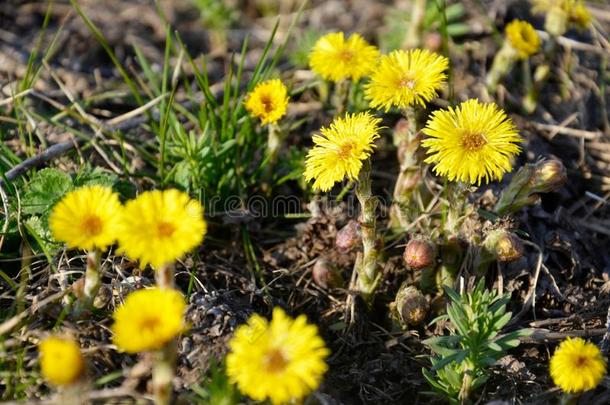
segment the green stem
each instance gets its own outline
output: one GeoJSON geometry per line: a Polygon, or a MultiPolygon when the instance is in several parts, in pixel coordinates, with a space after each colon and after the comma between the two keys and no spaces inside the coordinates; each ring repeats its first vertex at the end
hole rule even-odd
{"type": "Polygon", "coordinates": [[[152,373],[152,381],[155,405],[168,405],[171,403],[172,389],[172,382],[175,373],[176,351],[176,341],[172,339],[165,347],[154,353],[155,357],[152,373]]]}
{"type": "Polygon", "coordinates": [[[377,246],[376,223],[376,209],[378,202],[376,198],[372,195],[370,178],[371,172],[371,165],[370,160],[366,160],[361,170],[356,188],[356,195],[361,207],[360,221],[362,235],[363,249],[362,259],[356,265],[356,270],[358,273],[358,289],[365,299],[370,299],[379,281],[378,260],[379,253],[377,246]]]}

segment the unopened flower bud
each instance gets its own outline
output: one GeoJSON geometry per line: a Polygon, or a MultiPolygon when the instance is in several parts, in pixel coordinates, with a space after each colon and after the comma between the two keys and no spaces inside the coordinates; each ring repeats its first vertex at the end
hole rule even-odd
{"type": "Polygon", "coordinates": [[[561,161],[554,159],[549,159],[536,164],[532,178],[532,188],[537,192],[550,192],[559,190],[567,181],[567,173],[565,167],[561,161]]]}
{"type": "Polygon", "coordinates": [[[424,47],[429,50],[433,52],[438,52],[441,50],[442,46],[442,36],[440,33],[436,32],[430,32],[425,35],[424,42],[424,47]]]}
{"type": "Polygon", "coordinates": [[[347,252],[360,245],[362,240],[360,224],[354,220],[350,220],[345,226],[338,231],[336,236],[335,243],[336,246],[340,251],[347,252]]]}
{"type": "Polygon", "coordinates": [[[331,262],[324,258],[318,258],[313,266],[312,277],[315,284],[322,288],[326,289],[331,288],[339,288],[343,286],[344,282],[343,278],[338,270],[331,262]]]}
{"type": "Polygon", "coordinates": [[[501,262],[512,262],[522,257],[524,253],[524,245],[521,239],[513,233],[502,229],[498,229],[489,233],[483,243],[486,249],[493,254],[496,259],[501,262]]]}
{"type": "Polygon", "coordinates": [[[403,254],[403,258],[407,267],[410,269],[419,270],[430,266],[435,263],[436,253],[436,247],[429,241],[422,239],[415,238],[410,240],[406,246],[403,254]]]}
{"type": "Polygon", "coordinates": [[[400,288],[396,296],[393,307],[395,308],[396,315],[402,326],[406,327],[409,325],[415,326],[421,323],[425,320],[429,310],[429,303],[425,297],[416,287],[403,284],[400,288]]]}

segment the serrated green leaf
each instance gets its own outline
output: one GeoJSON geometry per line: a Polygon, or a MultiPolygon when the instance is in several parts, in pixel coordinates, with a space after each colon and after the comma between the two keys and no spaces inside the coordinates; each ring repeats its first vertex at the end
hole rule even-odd
{"type": "Polygon", "coordinates": [[[43,215],[48,212],[59,199],[68,192],[74,189],[72,178],[67,174],[54,168],[46,168],[36,173],[30,182],[26,185],[24,194],[21,201],[23,213],[32,215],[36,214],[43,215]]]}

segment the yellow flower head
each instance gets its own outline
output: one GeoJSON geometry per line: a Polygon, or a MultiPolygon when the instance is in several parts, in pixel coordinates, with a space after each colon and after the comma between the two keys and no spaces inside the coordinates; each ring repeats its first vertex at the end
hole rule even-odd
{"type": "Polygon", "coordinates": [[[173,289],[154,288],[150,289],[139,290],[128,295],[123,305],[118,308],[114,314],[115,322],[112,327],[114,335],[113,341],[119,349],[129,353],[134,353],[161,349],[167,343],[187,329],[184,319],[186,303],[181,293],[173,289]]]}
{"type": "Polygon", "coordinates": [[[231,352],[226,356],[228,378],[242,391],[256,401],[263,401],[268,398],[274,404],[287,403],[292,400],[299,400],[318,387],[327,368],[325,360],[329,352],[315,325],[308,324],[305,316],[301,315],[295,319],[290,318],[280,308],[275,308],[271,322],[258,315],[252,315],[247,324],[239,327],[229,344],[231,352]]]}
{"type": "Polygon", "coordinates": [[[570,21],[572,23],[577,27],[583,29],[589,27],[591,23],[592,17],[589,11],[582,1],[576,1],[574,5],[571,7],[571,11],[569,15],[570,21]]]}
{"type": "Polygon", "coordinates": [[[602,380],[606,372],[606,360],[597,346],[580,338],[567,338],[557,348],[550,361],[550,373],[554,383],[567,393],[576,393],[594,389],[602,380]]]}
{"type": "Polygon", "coordinates": [[[87,186],[67,193],[54,207],[49,218],[49,225],[55,239],[65,242],[69,248],[78,248],[86,250],[103,249],[114,243],[117,237],[122,207],[117,194],[109,188],[100,186],[87,186]]]}
{"type": "Polygon", "coordinates": [[[121,224],[121,231],[118,237],[121,250],[131,258],[140,260],[142,266],[150,264],[155,268],[170,264],[184,255],[200,244],[206,232],[207,227],[203,217],[203,209],[200,203],[192,199],[185,193],[173,189],[163,191],[157,190],[144,192],[135,199],[126,203],[121,224]]]}
{"type": "Polygon", "coordinates": [[[376,47],[371,45],[358,34],[354,33],[346,41],[342,32],[326,34],[318,39],[311,51],[309,57],[309,64],[311,69],[325,79],[336,82],[349,78],[355,81],[369,74],[374,68],[377,62],[379,56],[379,52],[376,47]]]}
{"type": "Polygon", "coordinates": [[[392,106],[403,108],[417,104],[423,106],[437,95],[437,91],[441,89],[447,76],[444,72],[448,67],[448,59],[427,50],[415,49],[410,51],[397,50],[381,57],[380,61],[365,89],[365,96],[370,101],[370,105],[375,108],[382,108],[388,111],[392,106]]]}
{"type": "Polygon", "coordinates": [[[352,180],[357,178],[362,167],[362,162],[368,159],[374,148],[374,140],[380,137],[378,133],[380,120],[367,112],[354,114],[347,114],[343,117],[334,119],[329,128],[320,129],[321,135],[313,135],[313,141],[315,145],[309,152],[306,159],[305,178],[308,181],[314,180],[313,188],[318,190],[327,191],[331,189],[335,183],[341,181],[346,177],[352,180]]]}
{"type": "Polygon", "coordinates": [[[428,155],[426,162],[435,164],[434,171],[438,174],[446,177],[451,181],[459,181],[470,184],[480,184],[483,177],[487,183],[491,179],[500,180],[505,172],[511,171],[512,165],[512,157],[520,151],[518,144],[521,140],[516,129],[511,120],[507,118],[506,114],[493,103],[487,104],[482,104],[475,98],[462,103],[458,107],[434,112],[423,131],[429,137],[421,143],[427,150],[428,155]]]}
{"type": "Polygon", "coordinates": [[[260,119],[263,125],[271,123],[275,123],[286,114],[289,99],[286,86],[278,79],[273,79],[258,84],[246,97],[245,106],[250,114],[260,119]]]}
{"type": "Polygon", "coordinates": [[[586,28],[590,25],[592,17],[590,13],[584,4],[583,0],[533,0],[533,13],[545,14],[554,18],[561,16],[562,19],[567,20],[566,23],[570,23],[579,28],[586,28]]]}
{"type": "Polygon", "coordinates": [[[41,371],[44,378],[52,384],[60,386],[73,384],[78,380],[84,372],[85,367],[85,363],[78,344],[73,339],[65,337],[50,336],[41,341],[39,345],[41,371]]]}
{"type": "Polygon", "coordinates": [[[520,59],[525,59],[534,54],[540,49],[541,41],[533,26],[527,22],[519,20],[514,20],[506,26],[505,33],[508,40],[512,48],[516,50],[520,59]]]}

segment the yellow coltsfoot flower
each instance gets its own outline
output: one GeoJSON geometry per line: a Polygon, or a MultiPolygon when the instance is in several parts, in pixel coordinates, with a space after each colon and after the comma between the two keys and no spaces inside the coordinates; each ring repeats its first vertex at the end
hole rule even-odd
{"type": "Polygon", "coordinates": [[[436,111],[432,115],[423,131],[429,137],[421,143],[427,150],[428,156],[424,162],[435,164],[434,170],[437,174],[445,177],[452,181],[459,181],[470,184],[480,185],[482,178],[487,182],[491,180],[500,180],[504,174],[512,169],[512,158],[521,150],[517,144],[522,141],[517,130],[506,114],[493,103],[483,104],[476,99],[471,99],[454,108],[436,111]]]}
{"type": "Polygon", "coordinates": [[[326,34],[318,39],[311,51],[309,57],[309,65],[312,70],[323,78],[334,82],[338,82],[345,79],[350,79],[355,81],[369,74],[374,68],[379,57],[379,52],[376,47],[371,45],[358,34],[354,33],[346,40],[342,32],[326,34]]]}
{"type": "Polygon", "coordinates": [[[286,113],[289,99],[286,86],[278,79],[273,79],[258,84],[246,97],[245,106],[250,114],[260,119],[263,125],[278,122],[286,113]]]}
{"type": "Polygon", "coordinates": [[[606,373],[606,360],[597,346],[580,338],[567,338],[557,348],[550,361],[550,373],[554,383],[567,393],[578,393],[594,389],[602,380],[606,373]]]}
{"type": "Polygon", "coordinates": [[[231,352],[227,356],[227,374],[230,380],[237,385],[241,392],[258,401],[270,400],[274,404],[281,404],[300,400],[318,387],[328,367],[325,360],[329,352],[315,325],[308,324],[305,316],[301,315],[295,319],[289,318],[281,308],[275,308],[271,322],[258,315],[252,315],[247,324],[239,327],[229,344],[231,352]]]}
{"type": "Polygon", "coordinates": [[[308,181],[314,180],[313,188],[322,191],[329,191],[336,182],[342,181],[346,177],[353,181],[357,178],[364,160],[368,159],[374,148],[374,142],[378,137],[380,119],[373,117],[369,112],[363,113],[347,114],[343,117],[335,119],[328,128],[320,129],[321,135],[313,135],[313,141],[315,145],[309,152],[306,159],[305,178],[308,181]]]}
{"type": "Polygon", "coordinates": [[[186,303],[181,293],[176,290],[170,289],[151,288],[137,291],[128,295],[123,305],[118,308],[114,314],[115,323],[111,326],[114,334],[113,341],[120,350],[130,353],[134,353],[161,349],[169,342],[187,329],[184,319],[186,303]]]}
{"type": "Polygon", "coordinates": [[[49,218],[49,225],[54,238],[67,244],[68,248],[77,248],[87,250],[104,249],[115,242],[118,233],[122,208],[117,194],[107,187],[99,186],[86,186],[68,193],[55,205],[49,218]]]}
{"type": "Polygon", "coordinates": [[[510,46],[517,52],[519,59],[525,59],[536,53],[540,48],[541,43],[540,38],[531,24],[525,21],[515,20],[506,25],[505,34],[510,46]]]}
{"type": "Polygon", "coordinates": [[[392,107],[405,108],[418,104],[422,106],[436,96],[444,84],[447,77],[445,73],[449,65],[448,59],[427,50],[415,49],[410,51],[397,50],[392,52],[388,55],[382,56],[379,63],[365,88],[365,97],[369,100],[371,107],[388,110],[392,107]]]}
{"type": "Polygon", "coordinates": [[[51,383],[58,386],[72,385],[79,380],[83,374],[85,369],[85,362],[77,342],[71,338],[66,337],[50,336],[41,341],[39,345],[41,371],[44,378],[51,383]]]}
{"type": "Polygon", "coordinates": [[[137,198],[126,203],[121,224],[121,231],[118,236],[121,251],[131,258],[140,260],[142,266],[149,264],[158,269],[162,266],[171,264],[200,244],[206,232],[207,227],[203,217],[203,208],[199,202],[190,198],[186,193],[173,189],[161,191],[157,190],[142,193],[137,198]]]}

